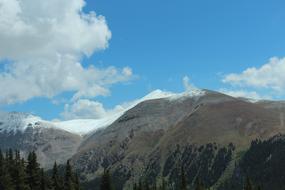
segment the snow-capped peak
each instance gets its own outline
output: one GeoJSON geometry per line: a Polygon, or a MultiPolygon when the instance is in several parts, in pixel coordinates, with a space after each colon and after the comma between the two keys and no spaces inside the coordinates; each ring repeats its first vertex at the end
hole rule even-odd
{"type": "Polygon", "coordinates": [[[205,91],[200,89],[196,88],[193,87],[192,89],[188,89],[187,91],[180,93],[175,93],[167,91],[163,91],[159,89],[153,91],[141,99],[140,98],[141,103],[143,101],[154,99],[163,99],[167,98],[168,99],[173,100],[181,98],[185,98],[194,97],[203,96],[205,93],[205,91]]]}
{"type": "Polygon", "coordinates": [[[126,112],[140,103],[148,100],[159,99],[165,99],[174,100],[179,99],[185,97],[189,97],[200,96],[204,94],[204,91],[197,89],[192,90],[181,93],[176,93],[165,91],[163,91],[158,89],[153,91],[145,96],[139,99],[125,103],[121,105],[116,106],[116,108],[105,115],[105,117],[98,119],[79,119],[64,121],[59,121],[53,122],[54,126],[60,129],[65,130],[69,132],[74,133],[81,135],[85,135],[89,133],[94,132],[99,129],[106,127],[110,125],[114,122],[126,112]]]}
{"type": "Polygon", "coordinates": [[[7,132],[25,131],[28,127],[33,127],[31,128],[39,127],[39,122],[43,120],[40,117],[34,116],[30,114],[15,112],[5,113],[7,112],[1,112],[0,115],[0,131],[7,132]]]}
{"type": "Polygon", "coordinates": [[[159,99],[167,99],[173,101],[178,99],[192,97],[196,97],[204,95],[205,91],[198,89],[192,89],[185,92],[180,93],[176,93],[160,90],[158,89],[153,91],[147,95],[139,99],[129,102],[123,104],[118,106],[103,117],[98,119],[80,119],[64,121],[47,121],[43,120],[39,117],[30,114],[13,112],[10,113],[0,112],[0,132],[3,131],[9,132],[24,131],[30,127],[34,128],[51,127],[58,129],[67,131],[74,134],[85,135],[89,133],[94,132],[99,129],[106,127],[110,125],[114,122],[126,112],[140,103],[148,100],[159,99]]]}
{"type": "Polygon", "coordinates": [[[140,101],[144,101],[154,99],[168,98],[175,95],[176,94],[171,92],[165,91],[163,91],[159,89],[158,89],[156,90],[155,90],[148,94],[142,98],[141,97],[140,101]]]}

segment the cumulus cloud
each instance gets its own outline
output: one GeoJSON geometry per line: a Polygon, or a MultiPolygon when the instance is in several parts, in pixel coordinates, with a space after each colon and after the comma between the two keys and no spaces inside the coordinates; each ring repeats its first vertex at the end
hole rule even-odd
{"type": "Polygon", "coordinates": [[[61,114],[61,116],[64,120],[77,119],[100,119],[105,118],[109,116],[115,115],[119,113],[121,113],[129,109],[134,106],[142,100],[136,100],[120,104],[110,109],[106,109],[102,103],[100,102],[87,99],[80,99],[74,102],[65,104],[64,110],[61,114]]]}
{"type": "Polygon", "coordinates": [[[284,92],[285,90],[285,58],[280,58],[274,57],[269,60],[269,62],[263,65],[259,68],[254,67],[250,68],[247,69],[240,73],[233,73],[226,75],[222,81],[229,84],[243,87],[264,88],[271,89],[278,92],[284,92]]]}
{"type": "Polygon", "coordinates": [[[73,100],[75,101],[81,98],[88,98],[100,95],[107,95],[110,93],[109,88],[112,84],[129,80],[132,76],[132,71],[129,67],[118,69],[114,67],[110,67],[103,69],[99,69],[93,66],[84,67],[80,62],[83,56],[90,56],[95,52],[99,50],[103,50],[108,47],[108,43],[111,37],[111,33],[104,17],[96,14],[95,12],[84,13],[82,10],[85,5],[84,0],[54,0],[46,1],[24,0],[0,0],[0,60],[5,64],[4,68],[0,73],[0,88],[4,89],[0,95],[0,104],[7,104],[21,102],[28,100],[35,97],[46,97],[51,98],[63,92],[69,91],[74,93],[73,100]],[[8,62],[2,60],[8,60],[8,62]]]}
{"type": "Polygon", "coordinates": [[[201,92],[200,91],[200,89],[196,87],[193,83],[190,82],[190,80],[189,75],[188,77],[187,75],[183,77],[182,80],[185,91],[187,93],[193,94],[201,92]]]}
{"type": "Polygon", "coordinates": [[[269,96],[263,96],[259,94],[255,91],[238,90],[233,90],[223,89],[218,90],[222,93],[226,94],[230,96],[240,98],[244,98],[256,100],[273,99],[269,96]]]}
{"type": "Polygon", "coordinates": [[[113,67],[102,69],[98,69],[92,66],[84,69],[81,64],[72,59],[66,57],[54,61],[52,65],[49,61],[36,64],[33,62],[26,62],[25,64],[17,62],[9,65],[7,70],[0,75],[0,88],[5,90],[0,95],[0,103],[13,103],[21,101],[25,101],[34,97],[44,96],[49,98],[66,91],[75,92],[73,99],[75,100],[85,96],[86,98],[109,94],[109,85],[128,80],[131,76],[124,74],[124,72],[113,67]]]}
{"type": "Polygon", "coordinates": [[[47,1],[25,0],[0,0],[0,39],[1,43],[0,48],[0,58],[4,58],[11,59],[16,61],[42,57],[48,58],[53,57],[57,54],[62,54],[79,55],[83,54],[87,55],[91,55],[94,51],[104,49],[108,46],[108,41],[111,37],[111,33],[103,16],[97,16],[95,12],[85,13],[82,10],[85,5],[84,0],[51,0],[47,1]]]}
{"type": "MultiPolygon", "coordinates": [[[[75,119],[83,119],[81,118],[90,119],[101,119],[119,115],[124,112],[130,109],[141,102],[148,100],[155,99],[175,97],[180,97],[184,95],[197,95],[201,94],[201,90],[200,90],[190,83],[190,80],[188,76],[182,77],[183,84],[185,88],[185,91],[181,93],[176,93],[167,91],[163,91],[158,89],[151,92],[142,98],[129,101],[117,105],[110,109],[106,109],[103,104],[97,101],[86,99],[78,99],[74,101],[65,104],[64,110],[61,114],[62,119],[66,120],[75,119]]],[[[122,72],[127,76],[132,73],[130,68],[125,68],[122,72]]]]}
{"type": "Polygon", "coordinates": [[[93,118],[94,119],[98,119],[103,117],[106,115],[106,111],[102,103],[86,99],[82,99],[75,102],[75,103],[71,105],[67,104],[65,105],[64,112],[61,114],[63,118],[68,119],[79,119],[77,118],[84,119],[89,119],[93,118]]]}

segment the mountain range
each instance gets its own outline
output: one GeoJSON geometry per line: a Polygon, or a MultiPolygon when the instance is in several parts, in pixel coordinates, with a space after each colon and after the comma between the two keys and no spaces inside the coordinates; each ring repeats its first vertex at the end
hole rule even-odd
{"type": "MultiPolygon", "coordinates": [[[[177,94],[157,90],[138,100],[131,102],[118,112],[109,115],[105,119],[95,120],[47,121],[29,114],[12,112],[0,114],[0,149],[14,148],[19,149],[24,156],[30,151],[35,150],[39,158],[40,164],[49,169],[55,161],[61,164],[70,159],[86,185],[86,189],[97,188],[100,176],[106,168],[110,170],[117,189],[130,189],[134,183],[143,179],[155,184],[164,178],[171,183],[179,178],[179,169],[183,167],[190,185],[194,185],[196,179],[201,179],[207,187],[214,189],[225,189],[228,182],[232,181],[240,185],[241,178],[237,177],[244,166],[240,165],[252,149],[252,143],[256,140],[272,142],[276,135],[283,134],[285,130],[284,122],[285,102],[281,101],[254,101],[246,99],[232,97],[215,91],[194,89],[188,92],[177,94]]],[[[251,172],[255,174],[256,170],[251,172]]]]}

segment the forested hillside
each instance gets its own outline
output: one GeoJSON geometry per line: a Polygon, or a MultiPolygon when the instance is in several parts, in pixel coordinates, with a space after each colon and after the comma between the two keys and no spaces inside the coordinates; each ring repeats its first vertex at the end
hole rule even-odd
{"type": "Polygon", "coordinates": [[[0,149],[0,190],[64,190],[79,190],[80,188],[79,180],[78,175],[74,173],[69,161],[67,161],[66,165],[62,172],[60,172],[56,163],[55,163],[51,174],[47,174],[38,162],[36,152],[32,152],[29,154],[27,159],[22,158],[19,151],[14,151],[10,149],[3,154],[0,149]]]}

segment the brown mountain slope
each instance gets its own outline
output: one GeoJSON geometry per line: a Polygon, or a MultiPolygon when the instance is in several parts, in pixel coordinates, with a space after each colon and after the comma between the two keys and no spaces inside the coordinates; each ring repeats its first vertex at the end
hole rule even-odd
{"type": "MultiPolygon", "coordinates": [[[[170,128],[164,138],[171,141],[170,144],[177,143],[194,143],[203,144],[213,142],[221,144],[226,144],[231,142],[238,146],[247,146],[253,139],[260,138],[262,139],[270,137],[277,133],[284,131],[285,127],[283,129],[278,110],[272,110],[266,109],[258,104],[246,102],[239,100],[235,100],[216,103],[204,103],[203,97],[201,98],[199,108],[181,121],[176,125],[170,128]]],[[[161,143],[165,145],[165,142],[161,143]]]]}
{"type": "Polygon", "coordinates": [[[175,178],[175,167],[180,163],[188,163],[186,172],[192,170],[191,174],[196,172],[192,179],[200,175],[208,176],[207,180],[209,185],[213,185],[223,172],[230,159],[222,161],[218,158],[226,157],[231,159],[233,147],[226,148],[231,142],[238,150],[247,148],[251,140],[258,138],[267,138],[284,131],[280,117],[279,111],[275,109],[269,109],[259,104],[252,103],[221,94],[216,92],[206,91],[205,95],[198,97],[184,97],[177,99],[159,99],[143,102],[127,112],[113,124],[104,130],[99,131],[92,135],[81,145],[77,154],[73,157],[73,161],[78,169],[83,173],[86,180],[96,179],[102,172],[103,168],[109,168],[113,173],[115,178],[121,182],[116,186],[120,188],[127,187],[139,179],[143,176],[148,179],[154,179],[163,176],[171,179],[175,178]],[[201,160],[202,162],[207,157],[212,158],[207,161],[211,167],[199,169],[201,160]],[[222,162],[223,167],[218,168],[214,163],[219,163],[222,162]]]}

